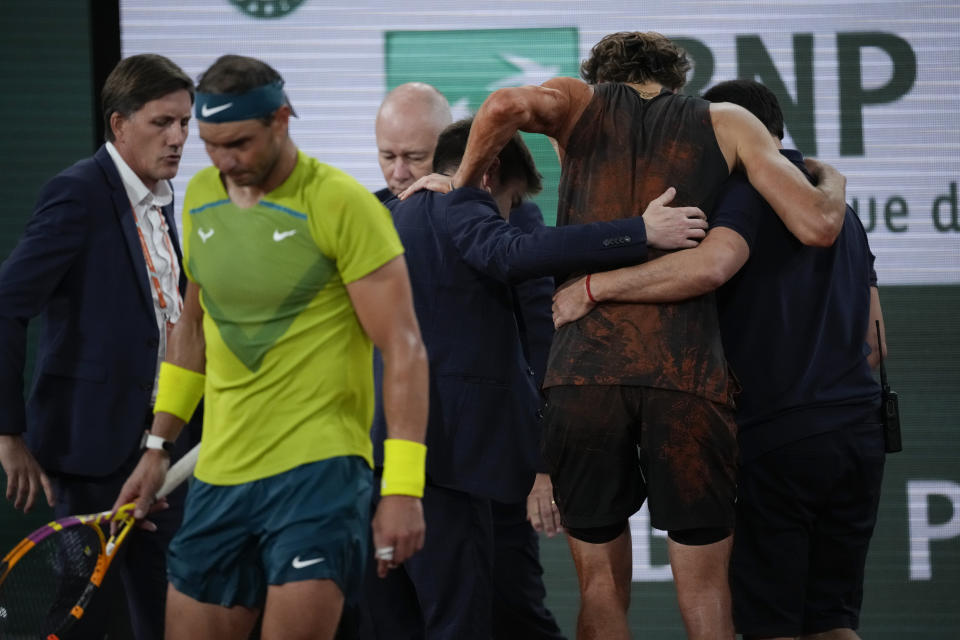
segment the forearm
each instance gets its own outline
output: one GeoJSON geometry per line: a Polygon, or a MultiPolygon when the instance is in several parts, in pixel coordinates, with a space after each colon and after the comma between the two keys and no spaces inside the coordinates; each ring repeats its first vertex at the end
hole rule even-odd
{"type": "Polygon", "coordinates": [[[170,442],[175,442],[185,424],[185,421],[169,413],[163,412],[159,412],[154,415],[150,430],[150,433],[170,442]]]}
{"type": "Polygon", "coordinates": [[[749,257],[749,247],[743,237],[728,227],[718,226],[712,230],[697,248],[674,252],[643,264],[591,276],[590,289],[595,301],[612,301],[654,303],[675,302],[706,294],[721,286],[743,266],[749,257]]]}
{"type": "Polygon", "coordinates": [[[470,186],[480,188],[483,174],[510,138],[528,122],[529,115],[515,97],[515,91],[511,89],[502,89],[491,94],[481,106],[474,118],[467,144],[461,163],[452,180],[454,187],[470,186]]]}
{"type": "Polygon", "coordinates": [[[639,217],[627,220],[560,227],[548,227],[520,236],[513,242],[504,246],[501,260],[491,261],[483,271],[494,277],[509,283],[516,283],[539,277],[608,270],[635,265],[647,261],[648,247],[642,228],[642,221],[639,217]]]}
{"type": "Polygon", "coordinates": [[[183,318],[176,324],[171,332],[164,360],[179,367],[200,373],[205,373],[205,339],[203,331],[202,316],[194,318],[183,318]]]}
{"type": "Polygon", "coordinates": [[[393,266],[393,277],[386,279],[388,291],[378,292],[379,287],[354,287],[352,295],[361,320],[367,319],[368,332],[381,351],[384,366],[382,390],[388,437],[383,443],[383,466],[379,490],[381,497],[371,524],[378,576],[382,578],[423,546],[425,527],[420,499],[424,495],[426,450],[424,446],[428,407],[428,385],[427,358],[411,303],[405,265],[401,257],[393,266]],[[391,309],[396,314],[368,314],[370,295],[383,302],[401,302],[391,309]],[[392,292],[399,300],[391,300],[381,294],[392,292]]]}
{"type": "Polygon", "coordinates": [[[461,163],[453,179],[454,187],[469,186],[480,187],[482,176],[503,147],[517,131],[543,134],[554,139],[563,147],[563,132],[570,119],[571,113],[570,91],[579,92],[581,102],[588,100],[591,92],[585,83],[568,78],[556,78],[540,86],[529,86],[505,88],[494,92],[487,98],[476,114],[461,163]]]}
{"type": "Polygon", "coordinates": [[[639,217],[616,221],[558,227],[538,227],[526,233],[504,221],[496,212],[493,201],[477,190],[463,189],[449,195],[450,203],[446,211],[446,230],[464,261],[481,273],[505,283],[515,283],[538,277],[606,270],[639,263],[647,258],[647,246],[643,219],[639,217]]]}
{"type": "MultiPolygon", "coordinates": [[[[164,366],[172,365],[181,370],[180,375],[189,386],[198,385],[196,374],[205,375],[205,341],[202,324],[203,315],[199,302],[199,293],[194,284],[189,286],[185,302],[184,313],[171,331],[164,360],[164,366]]],[[[190,392],[179,388],[169,389],[170,385],[180,384],[180,381],[169,378],[161,370],[156,411],[150,432],[169,441],[175,441],[186,422],[184,413],[179,417],[173,413],[163,410],[164,406],[163,398],[190,392]]]]}
{"type": "Polygon", "coordinates": [[[736,160],[734,165],[744,168],[750,182],[774,210],[790,231],[804,244],[812,246],[831,246],[841,229],[845,210],[845,178],[834,168],[808,158],[804,161],[816,184],[811,184],[810,178],[781,153],[773,138],[757,118],[738,105],[718,103],[711,105],[711,114],[721,147],[736,147],[736,160]]]}
{"type": "Polygon", "coordinates": [[[640,265],[592,274],[590,281],[590,292],[594,300],[601,302],[663,303],[676,302],[706,294],[716,289],[723,281],[715,270],[704,264],[691,265],[685,254],[693,250],[683,250],[640,265]]]}
{"type": "Polygon", "coordinates": [[[870,315],[865,340],[870,351],[868,358],[868,362],[871,368],[875,368],[879,367],[881,360],[881,352],[883,359],[887,357],[886,333],[881,308],[878,289],[876,286],[870,286],[870,315]]]}
{"type": "Polygon", "coordinates": [[[845,192],[846,178],[832,166],[824,164],[817,163],[818,170],[817,174],[818,182],[816,189],[819,197],[815,204],[819,216],[814,216],[818,228],[811,235],[817,235],[821,245],[827,246],[832,245],[842,228],[846,211],[845,192]]]}
{"type": "Polygon", "coordinates": [[[388,437],[392,439],[401,439],[424,443],[425,437],[429,400],[428,381],[428,364],[427,355],[418,334],[407,333],[395,340],[388,349],[382,350],[384,369],[382,390],[388,437]]]}
{"type": "MultiPolygon", "coordinates": [[[[806,176],[789,161],[781,156],[775,159],[786,173],[771,185],[765,185],[766,190],[757,188],[790,231],[805,245],[826,247],[832,245],[841,230],[845,214],[845,177],[832,167],[818,163],[809,165],[816,167],[817,185],[811,184],[806,176]]],[[[756,188],[755,173],[749,175],[756,188]]]]}

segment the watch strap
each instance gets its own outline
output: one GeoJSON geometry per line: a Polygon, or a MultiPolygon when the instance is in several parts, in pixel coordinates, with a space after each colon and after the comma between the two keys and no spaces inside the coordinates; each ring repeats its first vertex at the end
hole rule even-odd
{"type": "Polygon", "coordinates": [[[150,449],[161,450],[165,452],[171,456],[174,448],[174,443],[165,439],[160,436],[145,432],[141,445],[141,449],[150,449]]]}

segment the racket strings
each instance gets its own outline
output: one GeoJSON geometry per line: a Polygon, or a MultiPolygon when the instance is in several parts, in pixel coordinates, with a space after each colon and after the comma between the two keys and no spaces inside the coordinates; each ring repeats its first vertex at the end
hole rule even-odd
{"type": "Polygon", "coordinates": [[[70,526],[48,536],[27,552],[12,568],[0,587],[0,638],[38,638],[56,632],[69,615],[93,574],[101,547],[100,537],[93,526],[70,526]]]}

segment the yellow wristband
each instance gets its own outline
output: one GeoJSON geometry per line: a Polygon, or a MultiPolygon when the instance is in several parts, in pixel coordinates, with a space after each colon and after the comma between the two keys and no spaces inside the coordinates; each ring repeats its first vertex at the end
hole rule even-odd
{"type": "Polygon", "coordinates": [[[385,439],[384,444],[384,466],[381,485],[381,495],[405,495],[422,498],[425,481],[425,470],[426,446],[420,443],[408,440],[398,439],[385,439]]]}
{"type": "Polygon", "coordinates": [[[205,375],[201,373],[180,367],[165,361],[160,366],[157,395],[154,407],[154,412],[164,412],[169,413],[187,422],[191,417],[204,393],[205,381],[205,375]]]}

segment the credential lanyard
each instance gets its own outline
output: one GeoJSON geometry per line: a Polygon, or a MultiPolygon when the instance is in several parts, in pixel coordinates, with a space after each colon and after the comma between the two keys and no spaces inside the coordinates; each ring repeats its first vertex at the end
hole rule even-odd
{"type": "MultiPolygon", "coordinates": [[[[149,278],[156,294],[158,303],[162,311],[162,315],[165,321],[168,336],[174,324],[170,321],[171,313],[159,279],[159,274],[152,259],[133,206],[131,201],[131,211],[134,217],[135,226],[147,268],[149,272],[149,278]]],[[[177,277],[177,260],[171,243],[167,225],[163,215],[158,211],[160,218],[160,227],[163,232],[164,244],[169,256],[173,276],[177,277]]],[[[177,288],[176,303],[178,312],[182,310],[182,299],[177,288]]]]}

